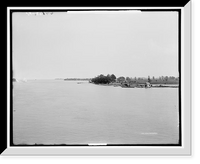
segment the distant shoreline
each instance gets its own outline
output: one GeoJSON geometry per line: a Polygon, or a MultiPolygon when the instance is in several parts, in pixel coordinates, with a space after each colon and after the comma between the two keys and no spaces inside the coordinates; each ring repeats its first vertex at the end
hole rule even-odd
{"type": "MultiPolygon", "coordinates": [[[[108,84],[100,84],[90,83],[93,84],[103,86],[111,86],[115,87],[130,88],[147,88],[144,84],[136,84],[133,86],[134,85],[130,86],[125,86],[119,83],[118,84],[114,83],[108,84]]],[[[148,88],[178,88],[180,86],[177,84],[178,85],[174,84],[151,84],[151,87],[148,88]]]]}

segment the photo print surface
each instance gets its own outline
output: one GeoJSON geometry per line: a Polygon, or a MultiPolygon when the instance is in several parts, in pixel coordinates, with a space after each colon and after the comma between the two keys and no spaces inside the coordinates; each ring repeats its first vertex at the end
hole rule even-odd
{"type": "Polygon", "coordinates": [[[11,141],[12,146],[29,145],[65,145],[146,145],[181,145],[180,116],[181,111],[180,102],[180,40],[179,36],[180,30],[180,12],[173,10],[141,10],[86,10],[34,11],[25,12],[21,11],[14,11],[11,16],[12,30],[12,87],[11,132],[12,136],[11,141]]]}

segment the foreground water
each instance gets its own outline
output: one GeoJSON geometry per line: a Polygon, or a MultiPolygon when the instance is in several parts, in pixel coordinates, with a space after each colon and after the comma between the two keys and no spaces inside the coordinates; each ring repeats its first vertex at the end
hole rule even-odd
{"type": "Polygon", "coordinates": [[[120,144],[178,144],[179,136],[178,99],[178,88],[152,88],[148,89],[140,88],[126,88],[107,86],[100,86],[84,82],[80,84],[76,81],[48,80],[34,80],[36,81],[18,82],[14,82],[13,111],[13,138],[14,144],[78,144],[97,143],[120,144]]]}

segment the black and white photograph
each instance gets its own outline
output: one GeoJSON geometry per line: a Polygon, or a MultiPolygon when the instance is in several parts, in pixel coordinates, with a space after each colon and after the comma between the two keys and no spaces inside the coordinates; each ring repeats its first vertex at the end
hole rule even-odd
{"type": "Polygon", "coordinates": [[[28,145],[66,145],[150,145],[181,146],[181,128],[180,85],[180,56],[179,23],[180,15],[178,10],[156,10],[152,11],[144,10],[105,10],[63,10],[47,11],[43,10],[37,11],[13,11],[11,16],[12,24],[12,109],[12,133],[11,144],[15,146],[28,145]]]}
{"type": "Polygon", "coordinates": [[[13,145],[27,145],[92,144],[180,144],[179,123],[179,94],[178,47],[178,11],[143,12],[139,10],[97,11],[86,11],[43,12],[12,12],[13,43],[13,145]]]}

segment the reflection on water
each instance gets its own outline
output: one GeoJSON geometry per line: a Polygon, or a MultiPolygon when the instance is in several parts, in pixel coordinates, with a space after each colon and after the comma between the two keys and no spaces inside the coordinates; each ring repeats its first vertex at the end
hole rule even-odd
{"type": "Polygon", "coordinates": [[[78,144],[97,143],[120,144],[174,144],[178,143],[179,136],[178,117],[178,88],[152,88],[148,89],[112,87],[113,86],[100,86],[84,82],[77,84],[77,81],[47,80],[35,80],[24,83],[20,82],[14,82],[13,113],[13,134],[14,144],[78,144]]]}

